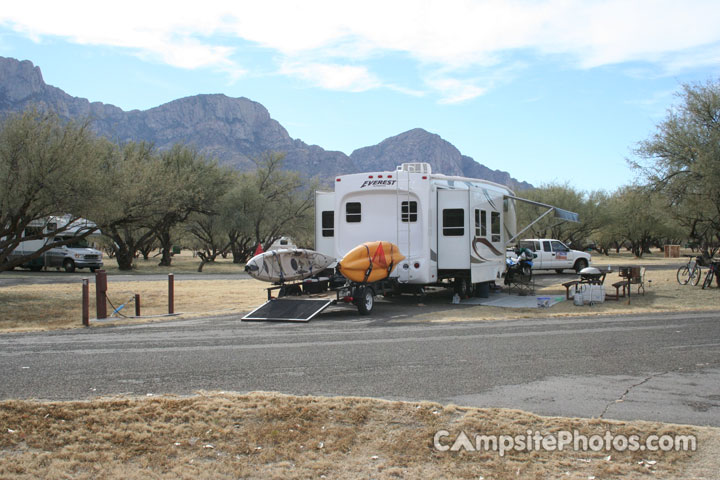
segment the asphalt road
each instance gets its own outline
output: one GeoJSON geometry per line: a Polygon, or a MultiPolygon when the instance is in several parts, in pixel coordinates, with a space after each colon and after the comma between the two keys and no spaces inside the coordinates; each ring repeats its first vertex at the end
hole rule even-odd
{"type": "Polygon", "coordinates": [[[358,317],[354,310],[333,309],[307,324],[241,322],[237,316],[82,330],[0,335],[0,398],[83,399],[99,395],[189,394],[198,390],[252,391],[261,390],[298,394],[353,395],[409,400],[428,400],[474,406],[519,408],[545,415],[640,419],[720,426],[720,312],[646,315],[619,317],[536,319],[452,324],[411,323],[413,315],[435,310],[397,302],[378,305],[372,317],[358,317]]]}

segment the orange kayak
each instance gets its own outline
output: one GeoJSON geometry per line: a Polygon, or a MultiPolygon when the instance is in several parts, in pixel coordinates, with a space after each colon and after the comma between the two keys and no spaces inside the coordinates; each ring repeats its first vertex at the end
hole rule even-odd
{"type": "Polygon", "coordinates": [[[393,270],[405,257],[400,252],[398,247],[390,242],[386,241],[373,241],[364,243],[354,248],[345,255],[339,263],[339,270],[342,275],[352,281],[361,283],[366,282],[374,282],[387,278],[393,270]]]}

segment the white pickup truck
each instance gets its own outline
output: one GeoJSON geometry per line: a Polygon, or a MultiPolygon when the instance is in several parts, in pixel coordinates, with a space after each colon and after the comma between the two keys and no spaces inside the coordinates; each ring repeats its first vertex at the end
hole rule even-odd
{"type": "Polygon", "coordinates": [[[533,270],[554,270],[558,273],[562,273],[566,269],[573,269],[577,272],[590,265],[591,257],[589,253],[571,249],[559,240],[551,239],[524,239],[518,242],[518,246],[526,248],[534,252],[535,256],[533,260],[533,270]]]}

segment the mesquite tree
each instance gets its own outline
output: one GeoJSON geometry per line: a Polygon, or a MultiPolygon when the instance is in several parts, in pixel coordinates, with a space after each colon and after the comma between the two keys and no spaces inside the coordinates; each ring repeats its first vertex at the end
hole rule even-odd
{"type": "Polygon", "coordinates": [[[642,160],[630,162],[643,176],[653,189],[662,193],[667,200],[667,213],[674,216],[687,230],[688,236],[700,244],[705,254],[713,254],[720,239],[720,81],[710,81],[704,84],[685,84],[678,96],[681,102],[669,111],[666,118],[657,127],[657,131],[647,140],[640,142],[635,152],[642,160]]]}
{"type": "MultiPolygon", "coordinates": [[[[30,111],[9,116],[0,124],[0,271],[13,268],[41,255],[47,250],[70,243],[73,239],[55,241],[55,237],[72,226],[76,220],[83,218],[93,219],[101,213],[107,203],[105,177],[101,168],[101,159],[104,153],[102,142],[90,131],[88,122],[63,121],[56,114],[30,111]],[[22,241],[45,239],[44,247],[22,256],[11,255],[22,241]],[[25,236],[27,227],[49,222],[53,216],[62,216],[67,225],[58,224],[54,231],[42,231],[33,228],[33,233],[25,236]]],[[[75,238],[90,235],[98,229],[90,224],[89,228],[75,234],[75,238]]]]}

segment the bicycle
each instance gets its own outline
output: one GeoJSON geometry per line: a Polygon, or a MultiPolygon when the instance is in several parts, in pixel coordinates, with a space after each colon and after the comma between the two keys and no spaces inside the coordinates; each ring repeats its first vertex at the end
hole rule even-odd
{"type": "Polygon", "coordinates": [[[687,265],[682,266],[678,269],[676,274],[677,280],[680,285],[685,285],[689,283],[694,286],[698,285],[702,275],[702,271],[701,267],[704,263],[702,256],[692,256],[691,255],[687,265]]]}
{"type": "Polygon", "coordinates": [[[720,287],[720,278],[719,274],[720,262],[712,261],[714,262],[710,262],[709,270],[707,274],[703,284],[702,289],[705,289],[711,286],[714,277],[718,278],[717,282],[720,287]]]}

